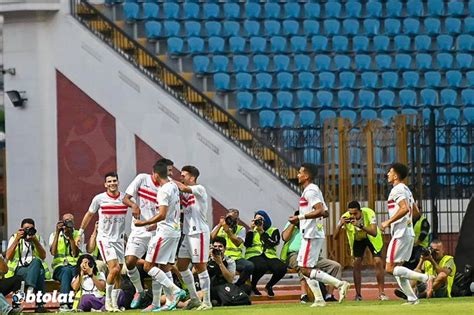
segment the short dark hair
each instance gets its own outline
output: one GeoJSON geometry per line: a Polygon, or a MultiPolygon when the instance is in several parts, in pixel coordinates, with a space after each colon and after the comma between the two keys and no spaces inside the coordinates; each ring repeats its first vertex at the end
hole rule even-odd
{"type": "Polygon", "coordinates": [[[408,175],[409,170],[407,166],[401,163],[393,163],[390,168],[394,170],[397,175],[399,176],[400,180],[401,180],[405,179],[408,175]]]}
{"type": "Polygon", "coordinates": [[[168,165],[166,163],[158,162],[154,165],[153,169],[154,173],[157,173],[160,177],[161,178],[167,178],[168,173],[167,169],[168,165]]]}
{"type": "Polygon", "coordinates": [[[195,167],[190,165],[186,165],[180,170],[185,171],[192,175],[196,179],[198,178],[200,174],[199,170],[195,167]]]}
{"type": "Polygon", "coordinates": [[[168,166],[173,166],[174,164],[175,163],[171,160],[166,158],[162,158],[160,159],[155,163],[163,163],[167,165],[168,166]]]}
{"type": "Polygon", "coordinates": [[[212,242],[213,243],[221,243],[225,248],[226,246],[226,239],[220,236],[218,236],[214,238],[212,242]]]}
{"type": "Polygon", "coordinates": [[[312,163],[304,163],[300,166],[304,168],[306,173],[308,174],[311,181],[314,181],[316,178],[318,171],[318,169],[316,165],[312,163]]]}
{"type": "Polygon", "coordinates": [[[354,201],[349,202],[348,207],[350,209],[358,209],[360,212],[361,208],[360,204],[359,202],[354,200],[354,201]]]}
{"type": "Polygon", "coordinates": [[[98,274],[98,270],[96,262],[93,256],[89,254],[84,254],[80,256],[79,255],[75,268],[75,274],[78,275],[81,273],[81,267],[82,261],[87,258],[92,265],[92,270],[94,275],[98,274]]]}
{"type": "Polygon", "coordinates": [[[118,174],[114,171],[110,172],[109,172],[104,175],[104,181],[106,181],[107,177],[114,177],[118,179],[118,174]]]}
{"type": "Polygon", "coordinates": [[[31,218],[27,218],[23,219],[21,223],[21,227],[23,227],[24,224],[33,224],[31,225],[35,226],[35,223],[33,219],[31,218]]]}
{"type": "Polygon", "coordinates": [[[429,243],[434,244],[442,244],[442,241],[438,239],[434,239],[429,243]]]}

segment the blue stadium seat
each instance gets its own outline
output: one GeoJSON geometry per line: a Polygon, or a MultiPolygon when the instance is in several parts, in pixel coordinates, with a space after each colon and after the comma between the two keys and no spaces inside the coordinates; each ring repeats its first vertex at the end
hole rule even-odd
{"type": "Polygon", "coordinates": [[[203,6],[203,15],[205,20],[218,19],[220,16],[220,8],[218,4],[212,3],[204,3],[203,6]]]}
{"type": "Polygon", "coordinates": [[[389,44],[390,42],[390,38],[387,36],[382,35],[378,35],[373,38],[373,46],[375,51],[380,52],[384,52],[388,51],[389,44]]]}
{"type": "Polygon", "coordinates": [[[298,72],[303,71],[308,71],[310,64],[310,57],[307,55],[303,54],[299,54],[294,56],[294,61],[295,67],[298,72]]]}
{"type": "Polygon", "coordinates": [[[394,39],[394,46],[396,51],[406,51],[410,50],[411,41],[409,36],[404,35],[396,35],[394,39]]]}
{"type": "Polygon", "coordinates": [[[329,56],[325,55],[316,55],[315,58],[316,71],[324,71],[329,70],[330,66],[331,59],[329,56]]]}
{"type": "Polygon", "coordinates": [[[356,78],[355,73],[346,71],[344,71],[339,73],[339,84],[341,88],[350,88],[350,89],[354,88],[354,86],[356,78]]]}
{"type": "Polygon", "coordinates": [[[393,107],[394,103],[395,95],[393,91],[389,90],[381,90],[378,92],[378,96],[379,102],[378,101],[379,106],[384,107],[393,107]]]}
{"type": "Polygon", "coordinates": [[[386,126],[391,124],[393,119],[397,114],[397,111],[390,109],[385,109],[381,111],[381,117],[384,122],[384,123],[386,126]]]}
{"type": "Polygon", "coordinates": [[[305,52],[306,50],[307,41],[306,37],[302,36],[292,36],[290,40],[292,52],[294,53],[305,52]]]}
{"type": "Polygon", "coordinates": [[[267,42],[265,38],[263,37],[251,37],[250,40],[250,49],[252,53],[262,53],[266,51],[266,46],[267,42]]]}
{"type": "Polygon", "coordinates": [[[440,34],[441,30],[441,23],[439,19],[437,18],[433,18],[429,17],[431,18],[426,18],[424,22],[424,26],[425,32],[429,35],[436,35],[440,34]]]}
{"type": "Polygon", "coordinates": [[[428,0],[427,5],[427,9],[429,17],[430,16],[440,16],[444,15],[444,7],[443,0],[428,0]]]}
{"type": "Polygon", "coordinates": [[[360,90],[358,94],[359,104],[362,107],[369,108],[374,107],[375,97],[375,96],[374,92],[365,90],[360,90]]]}
{"type": "MultiPolygon", "coordinates": [[[[472,107],[467,107],[469,108],[464,108],[463,112],[464,120],[469,124],[474,124],[474,108],[472,107]]],[[[473,95],[474,97],[474,94],[473,95]]],[[[474,99],[473,100],[474,102],[474,99]]]]}
{"type": "Polygon", "coordinates": [[[217,73],[213,75],[214,81],[214,85],[217,91],[228,91],[230,88],[230,76],[226,73],[217,73]]]}
{"type": "Polygon", "coordinates": [[[419,81],[419,76],[418,72],[414,71],[407,71],[402,74],[402,77],[404,81],[406,87],[414,88],[418,87],[419,81]]]}
{"type": "Polygon", "coordinates": [[[378,69],[381,70],[391,69],[392,59],[390,55],[380,54],[375,57],[375,61],[378,69]]]}
{"type": "Polygon", "coordinates": [[[467,82],[467,85],[470,86],[474,86],[474,71],[470,71],[466,73],[465,74],[467,82]]]}
{"type": "Polygon", "coordinates": [[[421,70],[431,69],[432,67],[432,59],[431,54],[421,53],[420,53],[416,55],[415,59],[416,67],[421,70]]]}
{"type": "Polygon", "coordinates": [[[371,57],[368,55],[356,55],[355,58],[355,65],[357,70],[359,71],[363,71],[371,69],[371,57]]]}
{"type": "Polygon", "coordinates": [[[247,18],[249,18],[256,19],[261,18],[261,7],[259,3],[249,2],[248,1],[245,5],[245,10],[247,18]]]}
{"type": "Polygon", "coordinates": [[[138,20],[139,18],[140,7],[137,3],[127,2],[123,4],[123,11],[125,19],[128,22],[134,22],[138,20]]]}
{"type": "Polygon", "coordinates": [[[359,2],[355,1],[349,1],[345,3],[345,10],[346,16],[347,16],[351,18],[357,18],[361,17],[362,6],[359,2]]]}
{"type": "Polygon", "coordinates": [[[342,7],[340,3],[339,2],[335,2],[331,1],[325,4],[325,16],[331,18],[339,18],[341,13],[341,9],[342,7]]]}
{"type": "Polygon", "coordinates": [[[280,33],[281,25],[279,21],[273,20],[265,20],[264,23],[265,36],[270,36],[279,35],[280,33]]]}
{"type": "Polygon", "coordinates": [[[386,15],[390,17],[400,17],[402,13],[402,3],[399,1],[395,0],[391,0],[387,2],[386,3],[386,15]]]}
{"type": "Polygon", "coordinates": [[[248,70],[249,60],[248,56],[244,55],[234,55],[233,58],[233,68],[234,72],[247,72],[248,70]]]}
{"type": "Polygon", "coordinates": [[[231,20],[240,18],[240,6],[236,3],[224,3],[223,10],[225,19],[231,19],[231,20]]]}
{"type": "Polygon", "coordinates": [[[461,72],[456,70],[450,70],[446,72],[446,82],[448,87],[452,88],[456,88],[461,86],[462,76],[461,72]]]}
{"type": "Polygon", "coordinates": [[[311,108],[312,106],[313,98],[313,94],[311,91],[305,90],[300,90],[296,93],[297,95],[298,105],[297,107],[307,108],[311,108]]]}
{"type": "Polygon", "coordinates": [[[336,35],[339,33],[340,27],[340,22],[334,19],[327,19],[323,22],[325,34],[330,35],[336,35]]]}
{"type": "Polygon", "coordinates": [[[420,51],[426,51],[430,50],[431,44],[431,37],[427,35],[417,35],[415,38],[415,50],[420,51]]]}
{"type": "Polygon", "coordinates": [[[256,85],[257,89],[261,90],[264,89],[270,89],[272,86],[273,76],[268,73],[263,72],[261,73],[257,73],[255,77],[256,79],[256,85]]]}
{"type": "Polygon", "coordinates": [[[464,12],[464,5],[463,1],[449,1],[447,7],[447,15],[452,16],[459,16],[463,14],[464,12]]]}
{"type": "Polygon", "coordinates": [[[382,13],[382,5],[380,2],[376,1],[370,1],[365,4],[366,9],[366,12],[368,17],[373,17],[377,18],[381,17],[382,13]]]}
{"type": "Polygon", "coordinates": [[[286,55],[276,55],[273,57],[274,69],[274,70],[278,72],[283,71],[287,71],[289,66],[290,60],[288,56],[286,55]]]}
{"type": "Polygon", "coordinates": [[[265,10],[265,18],[268,19],[276,19],[280,17],[280,5],[277,3],[266,2],[264,6],[265,10]]]}
{"type": "Polygon", "coordinates": [[[317,3],[307,3],[304,5],[305,17],[308,18],[320,18],[320,10],[321,12],[320,5],[317,3]]]}
{"type": "Polygon", "coordinates": [[[473,106],[474,104],[474,89],[470,89],[465,89],[461,92],[461,96],[462,102],[464,106],[473,106]]]}
{"type": "Polygon", "coordinates": [[[426,106],[431,106],[438,105],[438,96],[436,91],[432,89],[424,89],[420,91],[421,103],[426,106]]]}
{"type": "Polygon", "coordinates": [[[248,92],[238,92],[236,97],[237,99],[237,104],[240,111],[246,110],[250,110],[252,108],[253,98],[253,94],[248,92]]]}
{"type": "Polygon", "coordinates": [[[437,42],[438,49],[444,51],[448,51],[452,49],[453,47],[454,40],[452,36],[444,34],[437,36],[436,42],[437,42]]]}
{"type": "Polygon", "coordinates": [[[409,54],[396,54],[395,57],[395,65],[397,69],[403,70],[410,69],[411,67],[412,58],[411,57],[409,54]]]}
{"type": "Polygon", "coordinates": [[[417,101],[416,96],[416,92],[412,90],[404,89],[399,91],[399,100],[402,107],[415,106],[417,101]]]}
{"type": "Polygon", "coordinates": [[[456,101],[457,95],[456,91],[451,89],[443,89],[440,93],[441,104],[445,106],[452,106],[456,105],[456,101]]]}
{"type": "Polygon", "coordinates": [[[456,55],[456,61],[458,65],[458,68],[463,69],[470,69],[472,64],[473,59],[472,54],[464,53],[459,53],[457,54],[456,55]]]}
{"type": "Polygon", "coordinates": [[[406,108],[402,109],[401,113],[404,115],[412,116],[416,116],[418,115],[418,111],[416,109],[410,108],[406,108]]]}
{"type": "Polygon", "coordinates": [[[310,72],[300,72],[298,75],[298,77],[299,87],[303,89],[312,89],[314,84],[315,78],[314,74],[310,72]]]}
{"type": "Polygon", "coordinates": [[[457,108],[452,107],[448,107],[443,109],[443,114],[445,122],[448,124],[454,125],[458,125],[460,122],[461,121],[460,116],[460,110],[457,108]]]}
{"type": "Polygon", "coordinates": [[[349,70],[350,68],[351,63],[351,59],[349,56],[345,55],[335,55],[334,57],[334,61],[335,67],[337,71],[345,70],[349,70]]]}
{"type": "Polygon", "coordinates": [[[163,4],[163,9],[164,15],[167,20],[175,20],[179,18],[180,7],[179,6],[177,3],[167,2],[163,4]]]}
{"type": "Polygon", "coordinates": [[[283,22],[283,30],[285,35],[297,35],[299,32],[299,24],[297,21],[293,20],[286,20],[284,21],[283,22]]]}
{"type": "Polygon", "coordinates": [[[305,20],[303,23],[303,30],[307,37],[308,36],[315,35],[319,35],[319,24],[317,21],[313,20],[305,20]]]}
{"type": "Polygon", "coordinates": [[[353,19],[345,19],[343,22],[343,26],[344,34],[351,35],[357,35],[359,32],[359,23],[357,20],[353,19]]]}
{"type": "Polygon", "coordinates": [[[256,96],[257,108],[261,109],[262,108],[272,108],[273,96],[271,93],[267,92],[257,92],[256,96]]]}
{"type": "Polygon", "coordinates": [[[208,51],[211,53],[222,53],[224,52],[225,44],[225,40],[221,37],[213,36],[208,39],[208,51]]]}
{"type": "Polygon", "coordinates": [[[338,102],[340,107],[354,107],[354,101],[355,97],[353,92],[345,90],[342,90],[338,92],[338,102]]]}
{"type": "Polygon", "coordinates": [[[159,6],[155,3],[143,3],[143,18],[146,20],[157,19],[159,15],[159,6]]]}
{"type": "MultiPolygon", "coordinates": [[[[290,110],[283,110],[278,113],[280,120],[280,128],[289,128],[294,127],[295,121],[296,116],[294,112],[290,110]]],[[[283,92],[281,93],[285,93],[287,92],[283,92]]]]}
{"type": "Polygon", "coordinates": [[[212,57],[213,69],[216,72],[227,72],[228,70],[228,68],[229,60],[227,56],[220,55],[216,55],[212,57]]]}
{"type": "Polygon", "coordinates": [[[259,22],[252,20],[246,20],[245,22],[244,20],[243,26],[247,36],[259,36],[260,34],[260,26],[259,22]]]}
{"type": "Polygon", "coordinates": [[[325,91],[319,91],[316,93],[317,101],[318,99],[318,104],[322,107],[332,107],[333,103],[333,95],[331,92],[325,91]]]}
{"type": "Polygon", "coordinates": [[[293,130],[283,130],[283,139],[284,147],[294,149],[299,147],[298,142],[299,135],[297,131],[293,130]]]}
{"type": "Polygon", "coordinates": [[[193,21],[188,21],[184,23],[185,28],[185,32],[187,37],[200,36],[201,30],[201,25],[199,22],[193,21]]]}
{"type": "Polygon", "coordinates": [[[285,37],[279,36],[274,36],[270,38],[270,46],[271,52],[277,53],[279,52],[283,52],[287,50],[287,40],[285,37]]]}
{"type": "Polygon", "coordinates": [[[468,34],[463,34],[457,37],[457,46],[458,50],[466,52],[473,50],[473,47],[474,37],[468,34]]]}
{"type": "Polygon", "coordinates": [[[349,42],[347,37],[342,35],[337,35],[332,38],[332,47],[335,52],[344,52],[348,50],[348,44],[349,42]]]}
{"type": "Polygon", "coordinates": [[[389,35],[396,35],[400,33],[400,30],[401,26],[400,21],[396,19],[389,18],[384,21],[384,29],[386,34],[389,35]]]}
{"type": "Polygon", "coordinates": [[[388,72],[383,72],[381,76],[382,78],[382,87],[385,88],[394,88],[398,86],[398,75],[396,72],[392,72],[390,71],[388,72]]]}
{"type": "Polygon", "coordinates": [[[330,89],[334,88],[335,79],[335,75],[331,72],[321,72],[319,75],[319,88],[328,89],[330,89]]]}
{"type": "Polygon", "coordinates": [[[284,4],[285,18],[288,19],[297,19],[300,17],[300,13],[301,9],[299,4],[297,3],[291,2],[284,4]]]}
{"type": "MultiPolygon", "coordinates": [[[[204,25],[205,30],[208,37],[216,36],[220,36],[222,27],[221,23],[216,21],[206,21],[204,25]]],[[[235,32],[229,32],[227,36],[234,36],[238,35],[239,25],[237,22],[233,22],[231,21],[234,26],[235,28],[235,24],[237,24],[237,28],[235,32]]]]}
{"type": "Polygon", "coordinates": [[[321,126],[323,125],[325,121],[331,119],[336,118],[336,113],[332,110],[324,109],[326,110],[321,110],[319,114],[319,122],[321,126]]]}
{"type": "Polygon", "coordinates": [[[179,36],[180,30],[180,23],[179,23],[175,21],[166,21],[163,23],[165,32],[165,36],[170,37],[174,37],[179,36]]]}
{"type": "Polygon", "coordinates": [[[179,54],[183,53],[183,49],[184,43],[182,39],[177,37],[171,37],[167,39],[168,53],[169,55],[179,54]]]}
{"type": "Polygon", "coordinates": [[[251,89],[252,85],[252,75],[248,74],[250,73],[242,72],[238,72],[235,77],[236,83],[236,88],[239,90],[247,90],[251,89]]]}
{"type": "Polygon", "coordinates": [[[440,53],[438,54],[437,55],[437,59],[438,67],[442,69],[450,69],[452,66],[453,61],[453,57],[451,54],[447,53],[440,53]]]}
{"type": "Polygon", "coordinates": [[[408,0],[406,6],[406,8],[408,15],[416,17],[420,17],[423,16],[423,4],[421,0],[408,0]]]}
{"type": "Polygon", "coordinates": [[[313,163],[318,165],[322,163],[321,157],[321,153],[319,149],[313,148],[305,148],[303,152],[303,154],[304,162],[309,163],[313,163]]]}
{"type": "Polygon", "coordinates": [[[376,72],[365,72],[361,74],[361,79],[363,88],[372,89],[376,88],[377,86],[378,76],[376,72]]]}
{"type": "Polygon", "coordinates": [[[420,23],[418,19],[410,18],[406,18],[403,22],[403,32],[406,34],[412,35],[416,35],[419,33],[419,29],[420,23]]]}
{"type": "MultiPolygon", "coordinates": [[[[224,21],[223,25],[224,31],[224,36],[229,36],[227,37],[234,36],[239,36],[240,32],[240,23],[233,21],[224,21]]],[[[217,23],[219,22],[209,21],[211,22],[206,22],[206,26],[207,24],[208,23],[217,23]]]]}
{"type": "Polygon", "coordinates": [[[155,40],[161,37],[161,23],[154,21],[149,21],[145,22],[145,35],[148,40],[155,40]]]}
{"type": "Polygon", "coordinates": [[[441,75],[439,71],[428,71],[424,73],[424,79],[426,88],[427,87],[439,87],[440,85],[441,79],[441,75]]]}
{"type": "Polygon", "coordinates": [[[272,111],[268,110],[263,110],[259,112],[259,124],[260,128],[274,128],[275,126],[276,117],[276,113],[272,111]]]}
{"type": "Polygon", "coordinates": [[[448,33],[453,34],[459,34],[461,31],[461,20],[457,18],[447,18],[445,21],[445,28],[448,33]]]}
{"type": "Polygon", "coordinates": [[[352,40],[353,46],[353,50],[356,52],[364,52],[368,51],[369,41],[368,37],[364,36],[354,36],[352,40]]]}
{"type": "Polygon", "coordinates": [[[237,36],[231,36],[233,37],[229,38],[229,48],[232,53],[237,54],[235,53],[240,53],[245,51],[245,40],[243,37],[237,36]]]}
{"type": "Polygon", "coordinates": [[[277,74],[277,81],[278,87],[280,90],[283,89],[291,89],[293,86],[293,75],[287,72],[281,72],[277,74]]]}
{"type": "Polygon", "coordinates": [[[278,109],[288,108],[292,108],[293,106],[293,95],[291,92],[283,91],[279,91],[276,96],[277,100],[277,105],[278,109]]]}
{"type": "Polygon", "coordinates": [[[300,126],[303,128],[313,127],[315,126],[316,116],[315,112],[310,110],[301,110],[299,114],[299,116],[300,126]]]}
{"type": "Polygon", "coordinates": [[[450,149],[450,163],[452,164],[456,164],[467,163],[468,159],[467,155],[467,151],[465,147],[459,146],[451,146],[450,149]]]}
{"type": "Polygon", "coordinates": [[[200,74],[208,73],[209,71],[209,67],[210,61],[208,57],[206,56],[194,56],[193,59],[193,69],[195,73],[200,74]]]}
{"type": "Polygon", "coordinates": [[[368,35],[377,35],[379,32],[380,24],[379,20],[375,19],[365,19],[363,23],[365,32],[368,35]]]}
{"type": "Polygon", "coordinates": [[[353,110],[352,110],[345,109],[340,111],[340,117],[346,119],[348,119],[353,125],[357,118],[357,113],[353,110]]]}
{"type": "Polygon", "coordinates": [[[312,49],[316,52],[326,51],[327,49],[328,40],[327,37],[319,35],[317,35],[312,37],[312,49]]]}
{"type": "Polygon", "coordinates": [[[377,112],[374,110],[369,109],[365,109],[361,111],[361,119],[366,120],[373,120],[377,119],[377,112]]]}
{"type": "MultiPolygon", "coordinates": [[[[200,10],[200,6],[196,3],[189,2],[185,2],[183,5],[183,9],[184,19],[189,20],[194,19],[198,19],[199,17],[200,10]]],[[[176,9],[174,6],[170,9],[171,11],[176,10],[176,9]]],[[[174,14],[172,11],[171,14],[174,14]]]]}

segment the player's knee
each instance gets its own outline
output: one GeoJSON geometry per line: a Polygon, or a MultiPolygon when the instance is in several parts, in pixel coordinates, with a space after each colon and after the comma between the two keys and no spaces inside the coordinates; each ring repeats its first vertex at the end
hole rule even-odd
{"type": "Polygon", "coordinates": [[[135,268],[136,264],[134,257],[128,256],[125,259],[125,263],[128,270],[133,270],[131,269],[135,268]]]}

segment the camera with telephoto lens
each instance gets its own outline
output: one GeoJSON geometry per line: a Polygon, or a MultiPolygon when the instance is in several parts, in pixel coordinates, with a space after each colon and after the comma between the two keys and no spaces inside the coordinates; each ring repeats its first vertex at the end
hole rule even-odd
{"type": "Polygon", "coordinates": [[[258,218],[260,219],[256,219],[254,222],[255,225],[258,226],[262,226],[264,222],[262,218],[258,218]]]}
{"type": "Polygon", "coordinates": [[[69,220],[64,220],[63,223],[64,227],[63,225],[63,229],[69,228],[70,229],[74,229],[74,225],[73,221],[69,220]]]}
{"type": "Polygon", "coordinates": [[[28,227],[23,229],[24,233],[23,238],[25,239],[29,236],[34,236],[36,234],[37,230],[33,227],[28,227]]]}
{"type": "Polygon", "coordinates": [[[421,251],[421,255],[425,257],[432,255],[432,248],[430,247],[426,247],[428,248],[422,248],[421,251]]]}
{"type": "Polygon", "coordinates": [[[231,229],[234,228],[237,224],[237,220],[233,217],[231,215],[227,215],[229,216],[226,216],[224,220],[225,220],[226,225],[228,225],[231,229]]]}
{"type": "Polygon", "coordinates": [[[220,256],[222,252],[220,249],[216,248],[212,248],[212,254],[215,256],[220,256]]]}

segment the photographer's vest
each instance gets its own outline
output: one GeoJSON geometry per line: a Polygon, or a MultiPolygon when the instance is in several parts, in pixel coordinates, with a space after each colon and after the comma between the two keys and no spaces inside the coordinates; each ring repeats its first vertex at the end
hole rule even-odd
{"type": "MultiPolygon", "coordinates": [[[[77,262],[79,254],[76,258],[72,256],[72,250],[68,240],[66,239],[65,235],[61,233],[58,238],[57,247],[57,253],[54,257],[51,266],[54,271],[57,267],[67,265],[75,266],[77,262]]],[[[79,238],[79,231],[73,230],[73,239],[79,238]]]]}
{"type": "MultiPolygon", "coordinates": [[[[259,233],[255,230],[254,229],[253,235],[253,239],[252,246],[248,247],[246,250],[245,259],[249,259],[253,257],[258,256],[264,253],[266,257],[271,259],[274,258],[278,258],[276,248],[276,246],[271,247],[267,248],[264,251],[263,243],[261,242],[260,233],[259,233]]],[[[270,237],[277,228],[271,227],[265,231],[264,234],[266,234],[270,237]]]]}
{"type": "MultiPolygon", "coordinates": [[[[453,284],[455,273],[456,275],[456,266],[457,265],[453,264],[453,268],[447,278],[447,293],[448,297],[451,297],[451,292],[453,284]]],[[[437,276],[436,270],[433,267],[433,266],[430,261],[425,260],[424,265],[424,269],[426,274],[428,275],[437,276]]],[[[445,268],[446,264],[450,259],[454,259],[453,256],[448,255],[444,255],[446,256],[443,256],[439,263],[438,263],[441,268],[445,268]]]]}
{"type": "MultiPolygon", "coordinates": [[[[367,237],[376,251],[376,252],[380,252],[383,246],[383,240],[381,232],[377,226],[377,233],[375,237],[368,234],[367,233],[367,237]]],[[[355,238],[356,229],[353,224],[346,224],[345,227],[346,233],[352,256],[353,256],[353,246],[355,238]]],[[[361,208],[363,221],[366,227],[370,226],[371,218],[375,216],[375,212],[369,208],[361,208]]],[[[343,214],[343,218],[351,218],[351,213],[347,212],[343,214]]]]}
{"type": "Polygon", "coordinates": [[[287,262],[288,254],[291,243],[290,241],[292,240],[293,236],[294,235],[300,233],[299,228],[295,226],[289,240],[285,242],[282,248],[280,255],[280,260],[281,260],[286,263],[287,262]]]}
{"type": "MultiPolygon", "coordinates": [[[[418,240],[421,233],[421,231],[422,223],[427,219],[426,217],[422,215],[418,220],[414,226],[415,239],[415,243],[418,240]]],[[[422,247],[426,249],[429,245],[429,235],[426,235],[425,239],[418,245],[422,247]]]]}
{"type": "MultiPolygon", "coordinates": [[[[6,273],[4,277],[7,278],[14,276],[16,270],[19,264],[21,255],[23,251],[24,241],[25,243],[24,239],[20,239],[19,243],[18,244],[13,257],[11,261],[10,259],[7,264],[8,268],[8,272],[6,273]]],[[[47,263],[39,258],[39,254],[37,249],[35,248],[34,247],[34,243],[30,245],[34,248],[33,252],[33,257],[35,257],[41,260],[45,273],[45,279],[47,280],[51,279],[51,274],[48,267],[47,263]]],[[[41,240],[40,236],[37,236],[39,241],[41,240]]],[[[12,236],[16,238],[16,233],[12,236]]]]}
{"type": "MultiPolygon", "coordinates": [[[[243,242],[238,246],[235,245],[231,239],[227,234],[222,227],[219,230],[217,236],[222,237],[226,240],[226,250],[224,254],[234,260],[242,259],[243,257],[244,246],[243,242]]],[[[234,234],[238,235],[238,234],[244,227],[241,225],[237,225],[237,228],[234,234]]]]}

